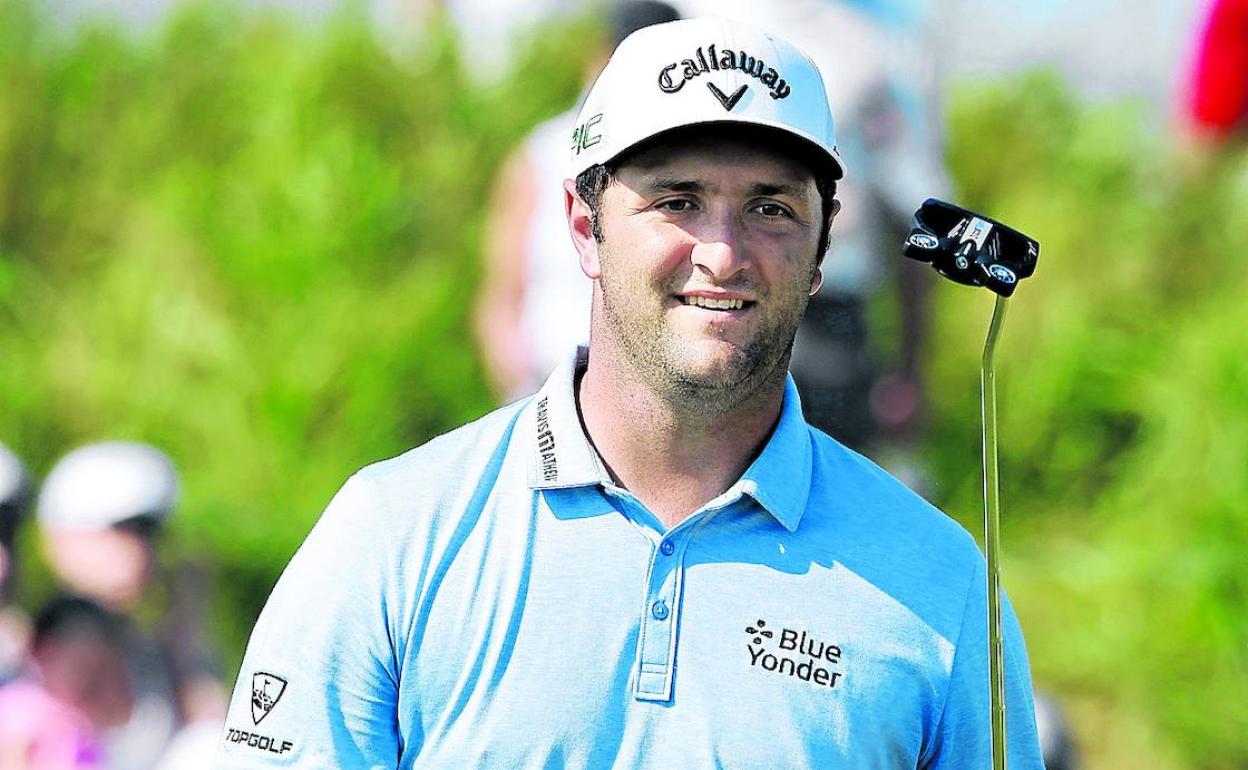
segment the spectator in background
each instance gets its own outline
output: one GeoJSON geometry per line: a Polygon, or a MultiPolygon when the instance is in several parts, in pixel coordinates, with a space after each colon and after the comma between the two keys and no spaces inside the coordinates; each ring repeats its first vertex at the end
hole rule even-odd
{"type": "Polygon", "coordinates": [[[109,767],[98,737],[100,731],[126,723],[130,717],[132,705],[131,690],[121,648],[121,625],[118,618],[87,598],[63,597],[52,600],[39,614],[35,621],[29,663],[22,677],[0,688],[0,768],[7,770],[62,770],[109,767]]]}
{"type": "Polygon", "coordinates": [[[827,76],[829,102],[837,121],[838,147],[851,172],[837,190],[844,207],[832,230],[822,289],[813,296],[797,335],[791,367],[809,421],[852,448],[872,454],[902,480],[914,486],[921,482],[908,455],[922,425],[924,399],[921,364],[927,328],[929,272],[923,265],[900,259],[900,244],[916,208],[928,197],[948,197],[951,186],[942,160],[934,68],[917,42],[899,51],[896,36],[849,4],[827,0],[793,0],[775,5],[740,0],[681,0],[680,9],[688,15],[711,14],[765,27],[801,46],[827,76]],[[890,283],[896,319],[889,340],[869,328],[869,307],[890,283]]]}
{"type": "Polygon", "coordinates": [[[1216,147],[1236,135],[1241,137],[1248,121],[1248,0],[1213,0],[1201,29],[1198,50],[1187,95],[1185,115],[1188,126],[1198,144],[1216,147]]]}
{"type": "Polygon", "coordinates": [[[15,546],[17,530],[31,497],[31,488],[28,474],[20,460],[2,444],[0,444],[0,684],[13,677],[24,652],[28,635],[28,621],[19,610],[9,604],[16,567],[15,546]]]}
{"type": "Polygon", "coordinates": [[[159,533],[177,501],[178,484],[173,465],[162,452],[144,444],[117,442],[94,444],[76,449],[58,462],[49,475],[39,496],[38,519],[48,562],[56,576],[69,587],[128,619],[123,645],[134,695],[133,712],[128,722],[101,735],[114,770],[148,770],[154,767],[179,729],[202,720],[220,720],[224,711],[224,688],[209,666],[197,628],[187,632],[185,621],[171,631],[164,629],[165,639],[138,630],[133,621],[136,610],[150,607],[162,591],[173,619],[185,618],[186,604],[192,604],[191,617],[203,600],[176,597],[177,588],[157,578],[156,546],[159,533]]]}
{"type": "MultiPolygon", "coordinates": [[[[486,268],[474,311],[474,328],[487,372],[499,399],[505,403],[535,391],[571,348],[588,341],[592,283],[581,271],[567,229],[562,186],[575,114],[574,108],[539,125],[508,158],[494,186],[484,253],[486,268]]],[[[603,42],[586,66],[587,82],[600,71],[612,49],[635,30],[681,17],[670,4],[651,0],[623,0],[612,6],[609,19],[610,40],[603,42]]]]}

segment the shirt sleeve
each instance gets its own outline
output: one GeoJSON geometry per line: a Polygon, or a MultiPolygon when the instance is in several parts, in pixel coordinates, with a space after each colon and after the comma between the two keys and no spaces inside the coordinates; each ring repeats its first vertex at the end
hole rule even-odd
{"type": "Polygon", "coordinates": [[[288,565],[271,594],[253,630],[235,686],[215,767],[219,770],[284,767],[312,770],[371,770],[397,767],[400,750],[396,713],[398,674],[387,609],[390,567],[385,542],[384,516],[367,482],[356,475],[341,489],[288,565]]]}
{"type": "MultiPolygon", "coordinates": [[[[988,662],[986,568],[982,561],[975,580],[971,581],[961,627],[956,645],[948,689],[933,748],[921,766],[927,770],[960,770],[991,767],[990,691],[988,662]]],[[[1002,604],[1006,698],[1007,763],[1010,770],[1044,770],[1036,727],[1030,671],[1022,632],[1008,597],[1002,604]]]]}

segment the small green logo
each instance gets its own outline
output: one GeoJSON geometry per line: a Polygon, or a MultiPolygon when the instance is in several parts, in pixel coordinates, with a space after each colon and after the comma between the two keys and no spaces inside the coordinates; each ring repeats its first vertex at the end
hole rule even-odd
{"type": "Polygon", "coordinates": [[[572,137],[572,148],[575,154],[579,155],[583,151],[599,143],[602,139],[601,132],[594,131],[602,121],[604,115],[600,113],[590,118],[582,124],[574,129],[572,137]]]}

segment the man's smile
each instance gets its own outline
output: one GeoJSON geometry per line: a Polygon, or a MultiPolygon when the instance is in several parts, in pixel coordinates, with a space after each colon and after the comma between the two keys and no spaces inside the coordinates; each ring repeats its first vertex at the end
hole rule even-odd
{"type": "Polygon", "coordinates": [[[748,295],[737,292],[719,292],[697,291],[696,292],[682,293],[675,295],[677,300],[684,306],[731,315],[739,315],[755,306],[757,302],[748,295]]]}

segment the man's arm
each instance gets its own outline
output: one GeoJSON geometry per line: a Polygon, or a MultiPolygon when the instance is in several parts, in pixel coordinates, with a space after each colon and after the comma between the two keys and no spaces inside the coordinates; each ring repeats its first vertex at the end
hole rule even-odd
{"type": "Polygon", "coordinates": [[[400,745],[396,713],[398,673],[389,625],[389,569],[384,528],[374,523],[383,519],[367,483],[355,476],[338,493],[278,581],[254,629],[237,680],[216,765],[219,770],[294,766],[304,770],[375,770],[398,767],[400,745]]]}
{"type": "Polygon", "coordinates": [[[523,145],[508,158],[496,183],[492,194],[483,255],[484,271],[478,296],[473,309],[475,334],[486,370],[496,395],[503,401],[523,392],[531,385],[532,363],[523,324],[523,315],[526,284],[528,234],[534,208],[534,172],[524,153],[523,145]]]}
{"type": "MultiPolygon", "coordinates": [[[[884,213],[890,258],[900,251],[901,238],[908,232],[915,209],[928,197],[948,198],[951,186],[941,155],[939,112],[921,85],[906,86],[903,79],[891,74],[882,80],[862,110],[863,132],[872,163],[870,184],[873,196],[884,213]]],[[[924,400],[921,361],[925,351],[929,314],[929,295],[933,281],[929,267],[909,260],[898,260],[894,266],[894,280],[900,317],[898,351],[895,368],[877,381],[872,389],[872,405],[876,418],[887,432],[900,439],[914,439],[922,428],[924,400]]]]}
{"type": "Polygon", "coordinates": [[[1214,145],[1226,140],[1248,118],[1248,0],[1219,0],[1212,4],[1203,26],[1198,54],[1192,70],[1186,109],[1189,129],[1197,142],[1214,145]]]}
{"type": "MultiPolygon", "coordinates": [[[[971,582],[942,714],[937,724],[933,742],[920,765],[926,770],[949,770],[986,769],[991,767],[990,696],[987,633],[986,568],[981,560],[976,577],[971,582]]],[[[1002,603],[1006,692],[1007,759],[1010,770],[1044,770],[1036,727],[1030,671],[1021,629],[1008,599],[1002,603]]]]}

